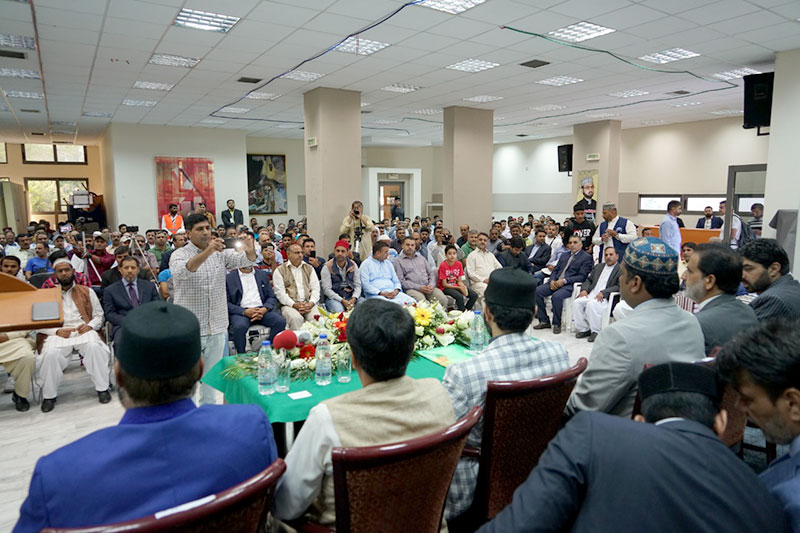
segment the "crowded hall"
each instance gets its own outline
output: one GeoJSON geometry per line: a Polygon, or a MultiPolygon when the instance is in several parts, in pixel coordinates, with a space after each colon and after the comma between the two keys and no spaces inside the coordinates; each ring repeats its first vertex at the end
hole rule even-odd
{"type": "Polygon", "coordinates": [[[800,306],[797,150],[800,133],[800,2],[796,0],[227,0],[0,0],[0,433],[4,447],[0,533],[134,531],[299,532],[800,532],[800,306]]]}

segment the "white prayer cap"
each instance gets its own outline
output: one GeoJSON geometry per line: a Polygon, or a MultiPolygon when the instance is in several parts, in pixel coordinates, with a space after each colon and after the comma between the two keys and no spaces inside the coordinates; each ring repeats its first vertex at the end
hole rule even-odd
{"type": "Polygon", "coordinates": [[[383,235],[382,235],[376,240],[381,241],[391,242],[391,240],[389,236],[385,234],[383,235]]]}
{"type": "Polygon", "coordinates": [[[102,237],[103,235],[101,231],[96,231],[92,233],[93,237],[102,237]]]}

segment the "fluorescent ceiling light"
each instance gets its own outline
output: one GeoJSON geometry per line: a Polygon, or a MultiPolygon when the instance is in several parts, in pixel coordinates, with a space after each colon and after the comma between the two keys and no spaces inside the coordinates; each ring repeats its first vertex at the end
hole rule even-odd
{"type": "Polygon", "coordinates": [[[154,53],[151,57],[149,61],[150,64],[154,64],[168,66],[191,68],[197,64],[200,60],[195,58],[166,54],[154,53]]]}
{"type": "Polygon", "coordinates": [[[551,127],[556,126],[559,124],[557,123],[535,123],[530,126],[537,128],[542,127],[551,127]]]}
{"type": "Polygon", "coordinates": [[[371,105],[371,103],[365,102],[361,102],[360,106],[363,108],[364,107],[371,105]]]}
{"type": "Polygon", "coordinates": [[[215,125],[223,124],[227,122],[227,120],[216,118],[210,117],[200,121],[201,123],[208,124],[217,124],[215,125]]]}
{"type": "Polygon", "coordinates": [[[502,116],[497,116],[493,117],[493,119],[494,122],[498,122],[506,119],[506,117],[502,116]]]}
{"type": "Polygon", "coordinates": [[[609,96],[620,98],[626,98],[642,96],[650,94],[648,91],[644,91],[635,89],[631,90],[626,90],[613,93],[610,93],[609,96]]]}
{"type": "Polygon", "coordinates": [[[172,89],[175,84],[143,81],[136,81],[133,87],[140,89],[146,89],[164,91],[168,91],[172,89]]]}
{"type": "Polygon", "coordinates": [[[57,129],[50,129],[51,133],[56,134],[74,135],[76,133],[75,130],[57,129]]]}
{"type": "Polygon", "coordinates": [[[246,99],[261,100],[268,100],[270,101],[275,100],[281,96],[281,94],[268,93],[264,92],[252,92],[246,95],[246,99]]]}
{"type": "Polygon", "coordinates": [[[297,129],[301,128],[304,124],[294,123],[279,123],[274,126],[274,127],[282,129],[297,129]]]}
{"type": "Polygon", "coordinates": [[[385,43],[361,38],[357,36],[351,36],[335,48],[336,51],[349,53],[353,53],[359,55],[370,55],[380,50],[389,46],[389,43],[385,43]]]}
{"type": "Polygon", "coordinates": [[[486,103],[501,100],[505,97],[486,95],[478,95],[471,97],[467,98],[463,98],[462,100],[480,103],[486,103]]]}
{"type": "Polygon", "coordinates": [[[701,103],[703,102],[695,101],[693,102],[687,102],[676,104],[672,104],[673,107],[679,108],[695,106],[703,104],[701,103]]]}
{"type": "Polygon", "coordinates": [[[418,5],[452,14],[457,14],[472,8],[485,2],[485,0],[425,0],[418,5]]]}
{"type": "Polygon", "coordinates": [[[156,105],[158,101],[145,100],[125,99],[122,101],[122,105],[136,107],[152,107],[156,105]]]}
{"type": "Polygon", "coordinates": [[[43,99],[44,97],[43,93],[26,91],[19,91],[12,90],[8,91],[4,91],[6,96],[10,98],[40,99],[43,99]]]}
{"type": "Polygon", "coordinates": [[[427,115],[432,115],[442,113],[443,109],[420,109],[410,112],[414,114],[427,115]]]}
{"type": "Polygon", "coordinates": [[[241,114],[249,112],[252,109],[248,108],[245,108],[229,106],[227,106],[220,109],[221,112],[224,112],[237,114],[241,114]]]}
{"type": "Polygon", "coordinates": [[[291,79],[297,81],[303,81],[310,82],[323,77],[323,74],[315,73],[314,72],[300,71],[295,70],[287,73],[281,76],[281,78],[291,79]]]}
{"type": "Polygon", "coordinates": [[[401,84],[392,84],[392,85],[384,87],[381,90],[392,92],[407,93],[419,90],[421,87],[413,85],[401,84]]]}
{"type": "Polygon", "coordinates": [[[745,67],[741,68],[732,70],[713,74],[714,77],[724,80],[738,79],[748,75],[755,74],[760,74],[761,72],[751,68],[745,67]]]}
{"type": "Polygon", "coordinates": [[[448,69],[461,71],[475,73],[497,67],[500,64],[496,63],[474,59],[469,59],[456,63],[446,67],[448,69]]]}
{"type": "Polygon", "coordinates": [[[0,77],[5,77],[25,79],[40,79],[40,74],[38,71],[26,69],[12,68],[0,67],[0,77]]]}
{"type": "Polygon", "coordinates": [[[77,126],[77,122],[71,121],[52,121],[50,122],[51,126],[69,126],[73,127],[77,126]]]}
{"type": "Polygon", "coordinates": [[[680,48],[672,48],[674,49],[665,50],[660,52],[656,52],[639,57],[639,59],[650,62],[661,64],[669,63],[670,62],[699,56],[700,54],[680,48]]]}
{"type": "Polygon", "coordinates": [[[231,16],[202,11],[184,8],[178,13],[173,25],[188,28],[225,33],[227,33],[241,18],[231,16]]]}
{"type": "Polygon", "coordinates": [[[591,114],[587,114],[585,115],[586,117],[595,118],[610,118],[614,117],[619,116],[618,114],[610,113],[595,113],[591,114]]]}
{"type": "Polygon", "coordinates": [[[0,34],[0,47],[7,48],[14,48],[30,50],[36,50],[36,42],[33,37],[5,34],[0,34]]]}
{"type": "Polygon", "coordinates": [[[654,125],[666,123],[665,122],[664,120],[648,120],[646,121],[642,121],[641,124],[644,125],[654,125]]]}
{"type": "Polygon", "coordinates": [[[566,106],[554,104],[546,104],[542,105],[536,106],[530,108],[531,110],[542,111],[554,111],[559,110],[566,109],[566,106]]]}
{"type": "Polygon", "coordinates": [[[386,125],[395,124],[399,122],[398,120],[380,119],[373,121],[373,124],[380,125],[386,125]]]}
{"type": "Polygon", "coordinates": [[[535,83],[544,85],[555,86],[563,86],[577,83],[585,81],[581,79],[568,76],[557,76],[550,78],[546,79],[535,82],[535,83]]]}
{"type": "Polygon", "coordinates": [[[743,114],[743,110],[737,109],[722,109],[724,110],[711,111],[710,114],[714,115],[721,116],[740,115],[743,114]]]}
{"type": "Polygon", "coordinates": [[[554,31],[548,32],[549,35],[561,40],[571,42],[580,42],[611,33],[617,30],[583,21],[554,31]]]}
{"type": "Polygon", "coordinates": [[[82,116],[86,117],[95,118],[110,118],[112,117],[112,113],[108,112],[92,111],[86,111],[82,113],[82,116]]]}

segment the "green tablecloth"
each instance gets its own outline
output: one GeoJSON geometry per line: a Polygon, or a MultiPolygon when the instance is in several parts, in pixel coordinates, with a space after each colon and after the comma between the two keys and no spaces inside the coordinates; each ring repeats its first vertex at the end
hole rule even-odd
{"type": "MultiPolygon", "coordinates": [[[[209,370],[201,381],[224,393],[227,403],[244,404],[257,404],[263,408],[271,423],[301,421],[306,419],[311,408],[322,401],[359,388],[361,384],[356,372],[352,371],[352,380],[345,384],[339,383],[334,379],[329,386],[317,386],[313,379],[297,382],[291,381],[289,393],[276,393],[265,396],[258,395],[257,380],[250,376],[237,380],[226,379],[220,373],[232,363],[233,358],[227,356],[209,370]],[[310,391],[311,397],[293,400],[287,394],[304,390],[310,391]]],[[[445,368],[423,357],[416,357],[410,362],[406,374],[414,378],[435,378],[441,380],[444,375],[445,368]]],[[[451,352],[455,347],[446,347],[451,352]]],[[[465,351],[464,347],[458,347],[465,351]]]]}

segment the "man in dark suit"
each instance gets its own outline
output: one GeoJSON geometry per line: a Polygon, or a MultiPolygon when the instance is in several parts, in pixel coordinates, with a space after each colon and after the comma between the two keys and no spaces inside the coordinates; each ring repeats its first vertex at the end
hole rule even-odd
{"type": "Polygon", "coordinates": [[[723,218],[713,215],[713,209],[710,205],[704,208],[704,217],[699,218],[696,227],[698,229],[718,229],[722,227],[723,223],[723,218]]]}
{"type": "Polygon", "coordinates": [[[728,414],[719,408],[720,389],[714,370],[689,363],[666,363],[647,369],[639,378],[643,414],[636,415],[636,421],[600,413],[579,412],[555,437],[528,478],[516,491],[510,505],[480,529],[479,533],[551,531],[595,532],[602,531],[724,531],[728,532],[785,531],[785,523],[778,504],[748,466],[736,457],[718,438],[725,430],[728,414]]]}
{"type": "Polygon", "coordinates": [[[740,250],[743,260],[743,268],[742,281],[748,292],[754,292],[759,295],[750,303],[759,321],[769,320],[774,318],[793,319],[800,319],[800,284],[789,271],[790,267],[788,256],[786,252],[775,239],[766,239],[760,238],[748,243],[740,250]]]}
{"type": "Polygon", "coordinates": [[[593,265],[592,257],[582,249],[583,245],[579,236],[571,234],[567,246],[569,252],[562,255],[551,274],[549,284],[540,285],[537,289],[536,299],[538,310],[537,316],[539,323],[533,329],[549,329],[551,324],[546,311],[545,300],[546,296],[552,296],[553,318],[552,323],[553,333],[558,335],[561,331],[561,318],[564,300],[571,297],[574,283],[579,283],[585,281],[591,270],[593,265]]]}
{"type": "Polygon", "coordinates": [[[721,346],[741,331],[757,325],[758,321],[752,308],[737,299],[735,295],[742,277],[742,261],[740,256],[728,246],[718,243],[704,243],[695,247],[690,257],[683,275],[686,285],[686,295],[700,304],[699,309],[695,315],[703,331],[706,355],[710,355],[715,348],[721,346]]]}
{"type": "MultiPolygon", "coordinates": [[[[120,269],[122,260],[127,257],[131,257],[129,246],[121,245],[114,250],[115,261],[117,266],[104,271],[101,277],[101,288],[104,290],[111,285],[120,281],[123,277],[120,269]]],[[[147,280],[146,273],[140,270],[137,275],[141,280],[147,280]]]]}
{"type": "Polygon", "coordinates": [[[251,267],[245,267],[228,273],[226,277],[227,303],[231,333],[237,352],[241,354],[246,352],[246,331],[253,325],[263,325],[270,329],[269,341],[273,340],[274,336],[285,329],[287,323],[280,312],[276,311],[277,302],[266,273],[261,270],[256,270],[251,267]]]}
{"type": "Polygon", "coordinates": [[[602,318],[608,307],[610,294],[614,292],[619,292],[619,286],[620,270],[618,262],[618,255],[616,249],[609,247],[604,250],[604,262],[594,266],[588,278],[581,286],[581,291],[573,303],[573,315],[577,329],[576,338],[588,338],[588,342],[594,342],[602,327],[602,318]]]}
{"type": "Polygon", "coordinates": [[[120,271],[121,279],[105,288],[103,292],[103,308],[106,320],[113,324],[112,337],[115,343],[119,342],[120,333],[123,320],[128,313],[140,305],[148,302],[161,300],[154,284],[139,277],[140,270],[136,259],[130,256],[124,256],[116,270],[120,271]]]}
{"type": "Polygon", "coordinates": [[[526,248],[524,252],[531,265],[531,273],[536,273],[546,266],[551,256],[551,248],[545,241],[546,233],[543,228],[535,231],[534,243],[526,248]]]}
{"type": "Polygon", "coordinates": [[[99,430],[40,459],[34,470],[27,499],[22,505],[15,533],[38,531],[44,528],[78,528],[136,519],[226,490],[261,472],[278,457],[270,424],[262,409],[254,405],[209,405],[197,408],[190,397],[202,374],[200,326],[196,317],[186,308],[164,302],[150,302],[131,311],[124,322],[114,370],[120,390],[120,399],[126,411],[118,425],[99,430]]]}
{"type": "Polygon", "coordinates": [[[221,219],[223,224],[226,228],[232,226],[236,227],[244,224],[243,212],[240,210],[235,208],[235,201],[230,198],[227,202],[227,210],[224,210],[221,214],[221,219]]]}

